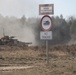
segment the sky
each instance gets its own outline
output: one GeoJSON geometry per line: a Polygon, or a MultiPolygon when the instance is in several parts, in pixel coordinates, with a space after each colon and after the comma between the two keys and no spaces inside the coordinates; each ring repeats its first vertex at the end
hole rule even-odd
{"type": "Polygon", "coordinates": [[[24,15],[27,17],[38,17],[42,15],[39,15],[39,4],[54,4],[54,16],[58,16],[62,14],[64,18],[68,18],[70,16],[75,16],[76,18],[76,0],[0,0],[0,14],[4,16],[9,16],[22,17],[24,15]]]}

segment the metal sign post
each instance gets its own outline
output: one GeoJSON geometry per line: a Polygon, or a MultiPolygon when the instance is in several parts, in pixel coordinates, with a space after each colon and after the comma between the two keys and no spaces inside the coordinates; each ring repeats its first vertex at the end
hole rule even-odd
{"type": "Polygon", "coordinates": [[[48,52],[49,54],[48,49],[48,40],[46,40],[46,62],[48,66],[49,62],[49,55],[48,52]]]}
{"type": "Polygon", "coordinates": [[[48,45],[48,40],[51,40],[52,38],[52,30],[51,32],[52,24],[52,20],[50,16],[47,15],[50,14],[48,15],[53,14],[54,14],[54,4],[40,4],[39,7],[39,15],[44,15],[41,20],[40,24],[41,24],[42,31],[40,31],[40,39],[42,40],[46,40],[46,61],[48,66],[49,62],[49,58],[48,45]]]}

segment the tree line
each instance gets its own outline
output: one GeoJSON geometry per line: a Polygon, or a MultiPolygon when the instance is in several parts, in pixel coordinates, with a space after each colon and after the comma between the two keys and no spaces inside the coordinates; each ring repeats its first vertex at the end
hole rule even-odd
{"type": "MultiPolygon", "coordinates": [[[[24,14],[21,18],[13,17],[14,16],[10,17],[7,17],[9,16],[3,17],[1,14],[0,17],[0,37],[2,34],[2,29],[4,29],[5,33],[5,34],[10,35],[15,35],[16,36],[21,35],[19,36],[24,35],[25,35],[26,38],[27,35],[22,33],[24,32],[25,33],[26,31],[29,36],[30,35],[32,36],[27,40],[32,39],[30,41],[34,39],[35,44],[40,45],[42,44],[43,46],[45,43],[45,41],[44,40],[40,40],[40,30],[41,32],[40,22],[41,18],[37,17],[26,18],[24,14]],[[29,32],[30,29],[31,33],[29,33],[29,32]],[[27,32],[26,29],[27,30],[29,31],[27,32]],[[33,39],[32,37],[33,34],[33,39]]],[[[52,18],[52,26],[51,30],[53,33],[53,39],[51,40],[49,40],[49,44],[53,44],[51,45],[58,44],[66,44],[70,42],[70,41],[74,41],[75,43],[76,37],[76,18],[72,16],[67,19],[64,18],[63,15],[59,15],[61,16],[54,16],[50,17],[52,18]]],[[[22,37],[21,39],[23,39],[22,37]]]]}

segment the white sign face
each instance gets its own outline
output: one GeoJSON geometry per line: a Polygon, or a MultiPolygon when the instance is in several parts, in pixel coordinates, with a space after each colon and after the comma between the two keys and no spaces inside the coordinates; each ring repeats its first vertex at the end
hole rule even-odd
{"type": "Polygon", "coordinates": [[[41,22],[41,26],[42,30],[47,31],[49,31],[50,30],[52,26],[52,22],[50,21],[52,21],[50,16],[45,15],[45,16],[42,17],[41,22]]]}
{"type": "Polygon", "coordinates": [[[39,7],[39,14],[42,15],[50,14],[54,14],[54,4],[40,4],[39,7]]]}
{"type": "Polygon", "coordinates": [[[42,31],[40,33],[40,39],[45,40],[51,40],[52,38],[52,31],[46,31],[48,32],[42,31]]]}

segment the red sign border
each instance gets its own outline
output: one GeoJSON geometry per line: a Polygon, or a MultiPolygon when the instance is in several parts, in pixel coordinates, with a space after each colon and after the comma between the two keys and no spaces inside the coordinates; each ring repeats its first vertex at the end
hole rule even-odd
{"type": "Polygon", "coordinates": [[[44,15],[41,20],[40,23],[41,27],[43,31],[50,31],[52,27],[52,18],[50,16],[46,15],[44,15]],[[42,20],[46,17],[48,17],[50,19],[51,23],[50,27],[48,29],[44,29],[42,25],[42,20]]]}

